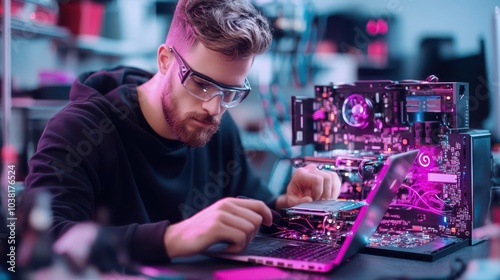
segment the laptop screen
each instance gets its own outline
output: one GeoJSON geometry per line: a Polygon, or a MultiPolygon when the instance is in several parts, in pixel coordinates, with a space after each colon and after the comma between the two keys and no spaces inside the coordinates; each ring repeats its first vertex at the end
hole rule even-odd
{"type": "Polygon", "coordinates": [[[368,238],[374,233],[393,199],[397,193],[400,185],[404,180],[414,161],[419,151],[417,150],[407,152],[393,155],[388,158],[377,177],[373,189],[369,194],[366,200],[366,206],[362,207],[352,227],[351,232],[346,238],[334,263],[341,263],[357,253],[368,244],[368,238]]]}

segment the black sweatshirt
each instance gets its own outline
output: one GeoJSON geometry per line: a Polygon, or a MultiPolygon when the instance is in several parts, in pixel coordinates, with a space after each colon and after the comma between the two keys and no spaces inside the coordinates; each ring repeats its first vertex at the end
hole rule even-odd
{"type": "Polygon", "coordinates": [[[136,87],[151,78],[153,74],[134,68],[117,67],[112,69],[81,75],[73,85],[70,94],[71,103],[49,120],[37,147],[37,151],[29,161],[29,173],[26,179],[26,192],[44,189],[53,195],[52,207],[54,216],[52,231],[56,238],[78,222],[91,221],[98,222],[117,235],[133,260],[146,264],[158,264],[170,262],[162,240],[167,227],[193,215],[223,197],[242,195],[262,200],[271,207],[276,200],[269,191],[252,172],[240,142],[237,126],[227,113],[223,116],[219,130],[204,148],[189,148],[179,141],[162,138],[148,125],[139,107],[136,87]]]}

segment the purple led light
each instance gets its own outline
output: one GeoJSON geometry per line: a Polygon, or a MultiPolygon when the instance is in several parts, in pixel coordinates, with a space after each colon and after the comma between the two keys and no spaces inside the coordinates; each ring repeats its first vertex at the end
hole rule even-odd
{"type": "Polygon", "coordinates": [[[315,120],[325,119],[325,115],[323,111],[321,110],[317,110],[319,111],[314,112],[312,118],[313,116],[313,120],[314,120],[317,121],[315,120]]]}

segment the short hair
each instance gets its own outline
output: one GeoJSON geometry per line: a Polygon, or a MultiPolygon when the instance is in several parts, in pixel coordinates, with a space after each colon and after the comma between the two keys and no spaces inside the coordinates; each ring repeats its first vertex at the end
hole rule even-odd
{"type": "Polygon", "coordinates": [[[246,0],[179,0],[174,13],[166,41],[167,45],[175,46],[178,50],[182,52],[199,42],[209,49],[223,54],[233,59],[246,59],[265,52],[269,49],[272,41],[272,36],[268,21],[253,5],[246,0]]]}

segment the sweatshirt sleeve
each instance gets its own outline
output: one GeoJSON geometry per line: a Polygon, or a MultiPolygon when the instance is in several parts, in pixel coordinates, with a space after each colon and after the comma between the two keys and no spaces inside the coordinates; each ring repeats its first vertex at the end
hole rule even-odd
{"type": "Polygon", "coordinates": [[[169,221],[162,221],[162,222],[138,225],[131,225],[126,229],[130,231],[130,244],[129,255],[133,260],[137,260],[144,264],[155,265],[169,263],[170,260],[165,249],[163,240],[165,231],[169,225],[169,221]]]}
{"type": "MultiPolygon", "coordinates": [[[[93,140],[87,137],[90,132],[103,128],[98,125],[106,117],[103,113],[93,112],[89,108],[70,105],[71,107],[59,112],[48,122],[37,147],[37,151],[29,161],[29,173],[25,180],[26,186],[23,196],[35,195],[39,191],[44,191],[50,193],[52,197],[51,205],[53,217],[51,232],[53,238],[57,239],[74,225],[81,222],[96,222],[103,226],[107,223],[99,223],[100,215],[98,207],[102,195],[106,187],[105,176],[102,169],[106,166],[115,166],[112,147],[115,143],[111,132],[100,138],[93,135],[93,140]],[[98,140],[101,141],[95,145],[89,145],[98,140]]],[[[145,264],[158,264],[170,262],[162,239],[169,224],[169,220],[155,223],[131,224],[116,226],[105,226],[106,230],[112,233],[126,250],[130,258],[137,262],[145,264]]],[[[30,205],[22,205],[20,209],[29,209],[30,205]]]]}

